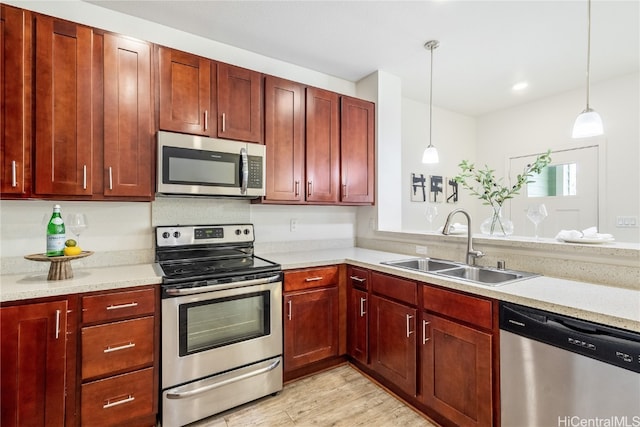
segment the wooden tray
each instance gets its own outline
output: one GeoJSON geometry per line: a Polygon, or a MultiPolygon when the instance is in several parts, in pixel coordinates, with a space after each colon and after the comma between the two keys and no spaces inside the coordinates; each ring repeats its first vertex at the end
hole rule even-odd
{"type": "Polygon", "coordinates": [[[70,260],[87,257],[95,253],[91,251],[82,251],[80,254],[72,256],[55,256],[51,257],[44,254],[32,254],[23,256],[25,259],[35,261],[49,262],[51,263],[47,279],[50,280],[63,280],[73,278],[73,273],[70,260]]]}

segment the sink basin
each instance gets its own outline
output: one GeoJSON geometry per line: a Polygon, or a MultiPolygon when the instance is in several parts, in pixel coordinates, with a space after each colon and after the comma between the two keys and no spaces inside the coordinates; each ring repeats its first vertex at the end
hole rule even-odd
{"type": "Polygon", "coordinates": [[[411,258],[413,259],[408,259],[393,261],[381,262],[384,264],[402,268],[426,272],[431,272],[459,267],[459,264],[445,261],[428,258],[411,258]]]}
{"type": "Polygon", "coordinates": [[[537,274],[510,270],[500,270],[484,267],[467,266],[466,265],[441,271],[436,272],[437,274],[456,278],[482,284],[493,286],[501,285],[507,283],[525,279],[537,276],[537,274]]]}

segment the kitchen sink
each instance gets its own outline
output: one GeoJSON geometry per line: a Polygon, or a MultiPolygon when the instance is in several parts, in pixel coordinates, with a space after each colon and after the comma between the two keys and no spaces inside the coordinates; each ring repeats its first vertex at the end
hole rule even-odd
{"type": "Polygon", "coordinates": [[[459,267],[436,272],[438,274],[482,284],[494,286],[538,276],[537,274],[510,270],[501,270],[485,267],[465,266],[459,267]]]}
{"type": "Polygon", "coordinates": [[[428,258],[412,258],[394,261],[381,262],[384,264],[407,269],[425,272],[432,272],[461,266],[459,264],[446,261],[428,258]]]}
{"type": "Polygon", "coordinates": [[[407,259],[381,262],[381,264],[417,271],[430,273],[468,281],[478,284],[492,286],[496,286],[505,284],[538,276],[538,274],[511,270],[505,270],[486,267],[480,267],[463,264],[455,262],[429,258],[411,258],[407,259]]]}

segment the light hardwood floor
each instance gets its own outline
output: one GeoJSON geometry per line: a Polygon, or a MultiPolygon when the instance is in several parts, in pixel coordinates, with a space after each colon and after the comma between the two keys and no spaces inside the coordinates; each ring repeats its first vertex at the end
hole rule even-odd
{"type": "Polygon", "coordinates": [[[345,364],[324,372],[308,377],[286,385],[281,393],[274,397],[267,397],[251,403],[193,424],[194,427],[218,427],[275,426],[280,427],[299,426],[369,426],[436,427],[412,409],[377,385],[350,366],[345,364]]]}

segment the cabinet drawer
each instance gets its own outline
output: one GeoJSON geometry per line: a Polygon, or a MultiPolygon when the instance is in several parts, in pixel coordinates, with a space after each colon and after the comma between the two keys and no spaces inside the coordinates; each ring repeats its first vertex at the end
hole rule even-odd
{"type": "Polygon", "coordinates": [[[146,317],[138,319],[118,322],[102,325],[82,328],[82,378],[84,379],[96,377],[129,369],[140,367],[153,362],[154,352],[154,317],[146,317]]]}
{"type": "Polygon", "coordinates": [[[369,286],[369,270],[362,268],[350,266],[348,269],[347,276],[348,283],[353,287],[365,290],[367,290],[369,286]]]}
{"type": "Polygon", "coordinates": [[[286,272],[284,274],[284,292],[291,291],[336,285],[338,284],[338,266],[330,266],[328,267],[315,268],[286,272]]]}
{"type": "Polygon", "coordinates": [[[492,301],[434,287],[424,286],[423,291],[423,305],[425,309],[433,312],[438,313],[485,328],[491,329],[493,324],[492,307],[492,301]]]}
{"type": "Polygon", "coordinates": [[[153,368],[148,368],[142,370],[101,380],[83,384],[81,388],[81,424],[88,426],[118,426],[134,418],[155,413],[153,394],[154,387],[153,368]]]}
{"type": "Polygon", "coordinates": [[[371,279],[372,289],[375,293],[400,301],[413,305],[417,305],[417,286],[416,282],[375,272],[371,272],[371,279]]]}
{"type": "Polygon", "coordinates": [[[153,314],[155,310],[155,295],[154,288],[126,291],[82,297],[82,323],[90,323],[108,321],[134,316],[153,314]]]}

